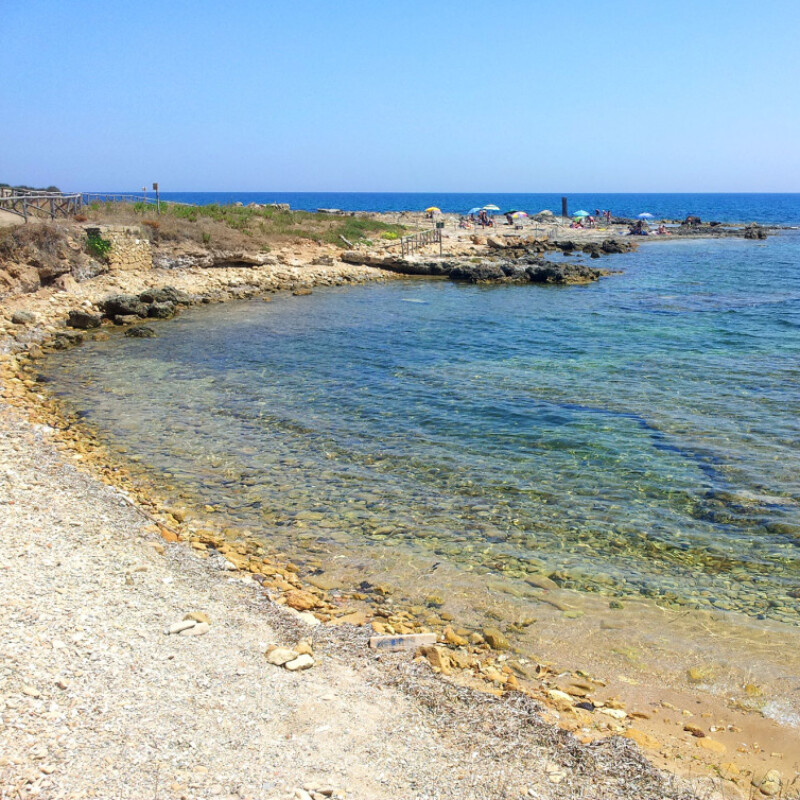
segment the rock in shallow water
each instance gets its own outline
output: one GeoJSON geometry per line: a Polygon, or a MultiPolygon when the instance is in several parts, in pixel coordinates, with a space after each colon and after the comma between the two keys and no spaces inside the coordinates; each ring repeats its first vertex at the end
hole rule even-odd
{"type": "Polygon", "coordinates": [[[140,325],[130,328],[125,331],[125,336],[132,338],[152,338],[156,336],[156,333],[154,329],[147,326],[140,325]]]}

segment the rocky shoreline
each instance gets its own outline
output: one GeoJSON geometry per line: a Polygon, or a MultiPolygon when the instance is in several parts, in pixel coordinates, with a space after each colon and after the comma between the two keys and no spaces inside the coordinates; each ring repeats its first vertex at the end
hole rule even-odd
{"type": "Polygon", "coordinates": [[[348,251],[340,256],[345,263],[372,267],[405,275],[433,277],[446,277],[451,280],[473,283],[509,283],[524,284],[581,285],[593,282],[612,273],[608,270],[593,268],[575,262],[554,262],[543,258],[542,253],[557,252],[567,255],[583,253],[594,259],[610,254],[632,252],[637,248],[635,243],[611,238],[598,242],[583,243],[570,239],[556,242],[534,237],[485,237],[473,236],[471,243],[488,248],[481,256],[421,257],[399,257],[395,255],[377,255],[368,252],[348,251]]]}
{"type": "MultiPolygon", "coordinates": [[[[133,514],[120,526],[136,533],[127,541],[117,543],[130,563],[147,554],[147,569],[153,568],[171,582],[192,575],[214,575],[214,584],[235,582],[247,586],[250,599],[230,601],[255,608],[247,624],[264,629],[264,615],[276,628],[272,643],[239,654],[244,663],[275,664],[274,646],[288,644],[294,658],[322,659],[329,687],[353,680],[353,671],[378,669],[382,678],[357,676],[357,680],[391,686],[403,700],[395,699],[410,718],[389,723],[381,753],[392,753],[398,745],[389,735],[393,726],[412,726],[421,714],[432,738],[445,737],[449,746],[426,762],[414,755],[415,768],[433,773],[468,757],[474,759],[482,737],[459,738],[436,722],[443,714],[457,730],[478,707],[484,724],[498,742],[497,725],[506,726],[505,711],[514,718],[514,736],[503,745],[502,779],[485,773],[471,787],[485,796],[556,797],[566,785],[591,796],[686,797],[688,789],[657,775],[631,748],[608,735],[623,734],[645,748],[655,745],[620,705],[600,700],[589,676],[559,674],[545,665],[527,664],[509,656],[509,642],[500,630],[468,631],[449,620],[396,607],[385,587],[361,587],[361,591],[335,592],[299,577],[297,568],[263,549],[262,542],[235,532],[211,529],[188,509],[167,508],[132,479],[124,464],[114,463],[78,420],[66,418],[36,379],[35,363],[46,347],[63,348],[106,335],[104,325],[124,325],[129,333],[147,331],[146,319],[166,319],[187,305],[265,296],[277,290],[309,295],[314,287],[386,279],[393,274],[439,275],[472,282],[586,283],[610,273],[580,265],[544,261],[543,251],[573,252],[578,246],[514,239],[486,244],[486,258],[475,264],[474,255],[455,255],[450,259],[377,257],[368,253],[343,254],[341,262],[327,253],[298,252],[289,264],[256,257],[264,263],[230,266],[231,261],[214,261],[212,265],[101,274],[73,285],[47,287],[34,294],[7,300],[8,323],[0,323],[0,347],[3,354],[2,391],[5,403],[18,406],[37,421],[33,427],[7,405],[3,406],[4,444],[11,443],[4,453],[5,484],[21,498],[3,526],[15,535],[14,546],[22,550],[27,546],[23,532],[40,528],[39,548],[47,548],[43,517],[29,495],[39,484],[29,471],[41,455],[60,476],[66,471],[82,486],[78,492],[44,482],[43,490],[63,494],[69,509],[64,516],[86,520],[86,486],[97,492],[95,514],[114,517],[107,505],[127,504],[133,514]],[[432,630],[435,641],[401,655],[371,654],[366,646],[370,635],[406,636],[432,630]],[[519,736],[541,752],[553,769],[530,765],[519,750],[519,736]],[[431,669],[455,682],[449,687],[430,682],[431,669]],[[91,474],[77,473],[69,463],[70,458],[88,466],[91,474]],[[597,728],[595,711],[608,720],[597,728]],[[481,697],[499,696],[496,707],[481,697]],[[62,454],[54,452],[56,442],[67,448],[62,454]],[[174,566],[161,568],[161,558],[174,566]],[[28,478],[17,479],[28,468],[28,478]]],[[[20,748],[17,709],[23,708],[39,737],[50,738],[46,717],[32,724],[30,704],[42,710],[51,694],[25,682],[21,665],[5,676],[16,699],[4,719],[17,760],[0,763],[0,776],[11,775],[17,786],[29,787],[23,796],[51,796],[55,774],[74,792],[82,787],[76,770],[69,780],[49,761],[37,768],[39,760],[20,748]]],[[[384,786],[377,778],[400,755],[397,751],[363,772],[365,783],[348,785],[350,797],[405,797],[415,783],[401,767],[384,786]]],[[[184,613],[204,615],[190,620],[176,636],[202,637],[216,631],[213,618],[229,614],[224,601],[210,617],[189,600],[197,585],[183,599],[184,613]]],[[[194,775],[184,783],[185,771],[172,782],[175,796],[223,795],[232,786],[194,775]]],[[[305,791],[313,797],[341,788],[290,780],[286,778],[277,790],[305,791]]],[[[622,251],[613,243],[583,243],[579,248],[592,256],[622,251]]],[[[137,577],[121,588],[112,580],[104,589],[109,602],[116,592],[136,594],[137,577]]],[[[77,547],[71,522],[60,530],[59,549],[77,547]]],[[[69,595],[80,607],[81,564],[76,564],[69,595]]],[[[783,777],[752,776],[766,797],[777,780],[781,790],[783,777]]],[[[244,780],[231,796],[259,796],[260,789],[244,780]]],[[[116,616],[110,609],[98,614],[100,630],[114,627],[116,616]]],[[[24,626],[15,628],[20,653],[30,645],[24,626]]],[[[455,783],[436,796],[463,796],[464,784],[455,783]]],[[[46,576],[49,602],[60,580],[55,572],[46,576]]],[[[741,777],[730,770],[726,790],[733,793],[741,777]]],[[[12,593],[2,599],[24,617],[28,606],[18,608],[12,593]]],[[[354,725],[352,718],[332,716],[336,728],[354,725]]],[[[48,653],[47,668],[57,672],[58,652],[48,653]]],[[[386,711],[378,697],[363,684],[361,690],[386,711]]],[[[168,694],[149,698],[149,702],[170,704],[168,694]]],[[[180,701],[194,708],[194,697],[183,694],[180,701]]],[[[339,748],[331,746],[328,757],[336,761],[339,748]]],[[[40,605],[32,587],[28,604],[40,605]]],[[[162,628],[183,623],[167,617],[162,628]]],[[[93,538],[108,542],[108,533],[99,532],[93,538]]],[[[212,687],[216,693],[229,691],[219,684],[212,687]]],[[[15,567],[5,567],[24,583],[15,567]]],[[[330,715],[319,711],[320,725],[330,715]]],[[[178,613],[174,606],[160,615],[178,613]]],[[[313,691],[324,691],[316,680],[313,691]]],[[[73,526],[83,532],[85,522],[73,526]]],[[[88,559],[100,557],[94,549],[88,559]]],[[[169,724],[161,733],[170,736],[169,724]]]]}

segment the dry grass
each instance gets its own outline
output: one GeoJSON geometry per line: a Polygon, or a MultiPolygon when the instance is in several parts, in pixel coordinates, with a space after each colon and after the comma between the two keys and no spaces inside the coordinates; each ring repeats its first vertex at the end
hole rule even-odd
{"type": "Polygon", "coordinates": [[[72,266],[80,263],[80,252],[69,247],[67,230],[62,226],[46,223],[19,225],[0,230],[0,265],[4,262],[29,263],[35,266],[42,266],[62,260],[67,260],[72,266]]]}
{"type": "Polygon", "coordinates": [[[198,206],[162,204],[160,215],[155,220],[153,206],[140,203],[104,203],[94,202],[83,210],[91,223],[140,224],[153,242],[191,242],[221,249],[241,248],[265,252],[273,246],[291,243],[315,242],[347,247],[342,237],[353,243],[379,238],[394,239],[406,232],[404,226],[386,223],[367,216],[349,216],[341,217],[302,211],[281,211],[277,209],[214,205],[198,206]]]}

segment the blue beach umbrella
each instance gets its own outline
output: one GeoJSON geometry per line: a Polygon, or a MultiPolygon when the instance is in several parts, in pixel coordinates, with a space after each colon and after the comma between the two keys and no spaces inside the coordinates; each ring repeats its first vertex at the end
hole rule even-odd
{"type": "Polygon", "coordinates": [[[482,209],[480,207],[476,207],[471,209],[466,214],[471,215],[479,213],[482,209]]]}
{"type": "Polygon", "coordinates": [[[584,210],[579,210],[570,215],[573,217],[586,217],[590,216],[589,212],[584,210]]]}

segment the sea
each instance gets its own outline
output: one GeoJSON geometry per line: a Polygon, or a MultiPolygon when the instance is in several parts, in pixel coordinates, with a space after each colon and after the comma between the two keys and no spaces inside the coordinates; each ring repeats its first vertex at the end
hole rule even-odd
{"type": "MultiPolygon", "coordinates": [[[[364,582],[390,585],[397,601],[442,610],[468,625],[507,624],[522,652],[551,652],[569,664],[578,641],[605,668],[678,683],[698,657],[718,665],[719,693],[734,693],[746,684],[745,667],[778,697],[768,713],[800,726],[800,679],[800,646],[800,230],[800,195],[572,195],[574,207],[610,209],[614,213],[778,223],[788,226],[763,240],[726,239],[644,242],[637,252],[610,256],[602,264],[619,272],[586,287],[480,286],[414,279],[347,287],[316,288],[311,298],[277,294],[271,303],[253,300],[193,309],[157,326],[157,339],[131,339],[118,335],[49,357],[43,369],[66,405],[92,425],[111,449],[131,460],[172,502],[214,507],[214,521],[252,532],[310,572],[352,587],[364,582]],[[601,629],[625,641],[624,649],[610,653],[601,629]],[[656,652],[657,663],[632,662],[630,652],[656,652]]],[[[290,202],[293,207],[392,210],[437,204],[444,210],[467,210],[474,202],[553,210],[560,198],[548,195],[354,195],[262,193],[201,196],[211,202],[290,202]]],[[[200,195],[163,195],[194,203],[200,195]]]]}

